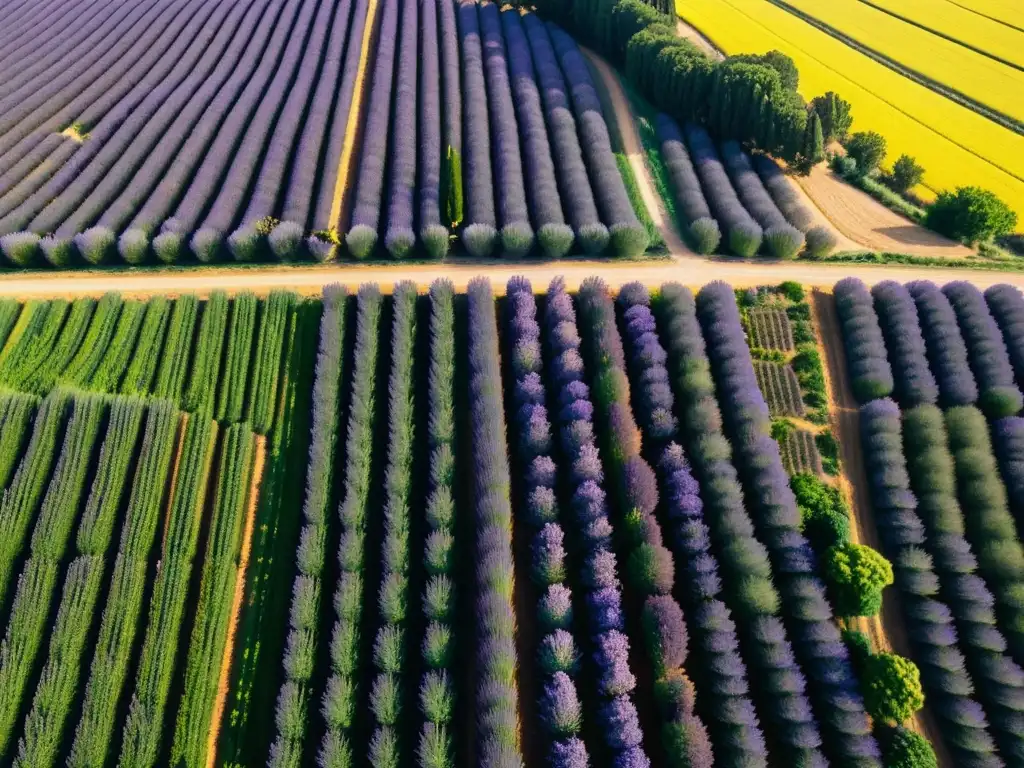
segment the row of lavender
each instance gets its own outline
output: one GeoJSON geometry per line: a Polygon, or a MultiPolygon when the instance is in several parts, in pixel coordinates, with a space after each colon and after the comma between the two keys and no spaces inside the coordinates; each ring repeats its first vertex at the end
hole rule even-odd
{"type": "Polygon", "coordinates": [[[836,247],[836,238],[826,226],[816,224],[813,216],[779,166],[767,155],[749,156],[736,141],[725,142],[718,151],[706,130],[696,125],[687,125],[684,132],[668,115],[660,114],[655,122],[660,149],[679,210],[688,227],[686,234],[691,246],[699,253],[710,254],[718,250],[724,238],[726,251],[738,256],[750,257],[761,251],[773,257],[783,259],[793,258],[805,249],[808,255],[818,257],[826,255],[836,247]]]}
{"type": "Polygon", "coordinates": [[[536,249],[552,259],[566,255],[576,244],[588,254],[610,250],[617,255],[635,256],[647,249],[647,236],[635,215],[611,149],[607,128],[583,54],[562,30],[544,25],[537,17],[490,3],[462,0],[456,6],[442,0],[438,39],[432,4],[408,0],[384,0],[380,40],[375,59],[351,224],[344,241],[351,255],[359,260],[374,254],[380,235],[391,258],[405,258],[419,245],[435,259],[448,253],[450,233],[458,233],[468,253],[481,258],[497,251],[519,257],[536,249]],[[462,114],[463,121],[441,120],[441,103],[446,113],[462,114]],[[451,59],[456,48],[461,55],[457,66],[451,59]]]}
{"type": "Polygon", "coordinates": [[[1024,508],[1008,489],[1020,489],[1023,421],[1017,414],[1022,407],[1019,332],[1024,314],[1024,297],[1012,286],[995,286],[984,293],[964,281],[941,288],[922,280],[904,286],[888,280],[869,290],[859,280],[849,279],[836,285],[836,298],[855,396],[860,400],[864,452],[883,549],[891,560],[913,651],[932,710],[941,723],[944,738],[958,765],[1019,765],[1024,759],[1024,742],[1020,725],[1024,716],[1024,551],[1020,537],[1024,508]]]}
{"type": "MultiPolygon", "coordinates": [[[[151,259],[176,262],[190,249],[199,260],[214,260],[226,245],[238,260],[257,258],[266,242],[280,258],[297,255],[305,232],[329,232],[338,218],[335,202],[338,174],[368,13],[368,0],[270,3],[266,0],[156,0],[141,7],[109,9],[94,6],[82,13],[69,7],[49,21],[60,31],[44,32],[53,44],[37,46],[18,59],[0,89],[4,115],[0,129],[0,250],[17,267],[45,263],[64,267],[80,258],[92,264],[119,257],[131,265],[151,259]],[[74,15],[80,25],[61,24],[74,15]]],[[[331,245],[315,238],[308,243],[315,254],[330,255],[331,245]]],[[[47,16],[41,6],[38,18],[25,20],[39,26],[47,16]]]]}

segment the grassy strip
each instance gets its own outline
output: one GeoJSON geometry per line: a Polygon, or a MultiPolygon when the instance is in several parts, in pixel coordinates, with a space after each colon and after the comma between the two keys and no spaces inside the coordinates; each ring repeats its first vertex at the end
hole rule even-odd
{"type": "Polygon", "coordinates": [[[0,505],[0,606],[4,605],[9,591],[9,582],[16,558],[24,545],[24,539],[37,507],[43,499],[44,486],[50,478],[66,409],[71,396],[67,392],[59,391],[45,400],[35,421],[33,434],[22,460],[9,486],[4,492],[0,505]]]}
{"type": "Polygon", "coordinates": [[[150,553],[160,521],[160,512],[171,470],[180,418],[172,404],[161,400],[150,407],[121,537],[82,705],[81,712],[67,766],[88,767],[104,764],[115,725],[115,716],[131,661],[145,590],[150,553]]]}
{"type": "MultiPolygon", "coordinates": [[[[0,353],[0,372],[4,371],[9,365],[9,359],[17,354],[26,337],[30,337],[38,331],[38,326],[44,322],[49,309],[49,302],[45,300],[28,300],[23,306],[22,310],[18,313],[16,322],[7,330],[6,339],[0,353]]],[[[5,312],[5,322],[10,323],[9,308],[9,303],[5,312]]]]}
{"type": "Polygon", "coordinates": [[[60,748],[65,722],[75,702],[80,676],[81,661],[94,616],[105,569],[105,555],[124,493],[145,408],[141,400],[117,400],[112,407],[110,421],[97,464],[97,470],[75,542],[78,556],[71,564],[66,575],[46,663],[41,674],[24,727],[15,765],[27,767],[55,765],[60,748]]]}
{"type": "Polygon", "coordinates": [[[16,324],[21,312],[21,304],[17,300],[8,298],[6,299],[0,299],[0,350],[4,347],[8,338],[16,324]]]}
{"type": "MultiPolygon", "coordinates": [[[[270,465],[261,488],[256,525],[259,534],[253,545],[253,570],[248,579],[246,606],[236,647],[230,711],[222,724],[219,754],[222,764],[240,766],[265,757],[276,733],[274,704],[280,684],[281,655],[287,632],[286,621],[291,593],[288,587],[299,528],[298,516],[291,513],[292,492],[306,475],[315,344],[322,312],[321,301],[305,300],[298,302],[291,313],[285,338],[286,360],[271,434],[270,465]]],[[[340,377],[340,364],[333,373],[340,377]]]]}
{"type": "MultiPolygon", "coordinates": [[[[60,455],[34,528],[31,544],[31,555],[24,568],[15,596],[11,618],[0,651],[0,758],[6,756],[12,744],[16,720],[21,709],[22,699],[43,640],[62,557],[85,489],[87,471],[107,404],[99,396],[76,396],[60,455]]],[[[22,534],[3,539],[3,562],[5,571],[9,572],[22,547],[27,518],[22,517],[22,534]]]]}
{"type": "Polygon", "coordinates": [[[65,368],[58,380],[70,386],[85,387],[102,360],[115,333],[124,302],[119,293],[109,292],[100,299],[94,312],[88,330],[76,355],[65,368]]]}
{"type": "Polygon", "coordinates": [[[199,302],[195,294],[187,294],[180,297],[175,301],[153,391],[155,396],[170,399],[180,404],[184,388],[185,376],[189,369],[188,365],[199,308],[199,302]]]}
{"type": "MultiPolygon", "coordinates": [[[[357,714],[360,668],[359,637],[363,611],[363,556],[372,464],[375,408],[375,379],[379,350],[379,327],[382,308],[382,297],[377,285],[363,285],[359,290],[353,378],[346,446],[344,497],[339,512],[342,528],[341,546],[338,554],[341,573],[336,600],[338,617],[333,630],[330,656],[331,672],[321,708],[327,725],[319,756],[321,765],[347,765],[353,758],[351,734],[357,714]]],[[[311,669],[314,659],[312,647],[289,648],[285,667],[311,669]]]]}
{"type": "Polygon", "coordinates": [[[408,761],[408,756],[403,760],[399,735],[403,723],[401,682],[404,665],[405,637],[408,595],[410,500],[412,476],[414,417],[413,365],[416,333],[416,285],[410,281],[397,284],[393,296],[394,309],[391,338],[391,371],[388,385],[389,399],[389,423],[388,462],[385,479],[384,534],[381,556],[383,566],[378,598],[382,619],[376,636],[374,659],[378,672],[373,684],[370,703],[377,724],[369,745],[371,764],[376,765],[397,765],[408,761]]]}
{"type": "Polygon", "coordinates": [[[189,412],[198,412],[212,416],[215,396],[217,379],[221,369],[221,361],[228,316],[229,303],[226,294],[222,291],[214,291],[204,305],[195,346],[195,351],[189,369],[189,380],[182,398],[182,409],[189,412]]]}
{"type": "Polygon", "coordinates": [[[251,386],[246,411],[246,418],[255,433],[266,436],[273,426],[277,400],[277,392],[281,369],[281,359],[284,351],[286,335],[298,296],[292,292],[276,290],[271,292],[267,300],[262,303],[261,319],[250,376],[251,386]]]}
{"type": "MultiPolygon", "coordinates": [[[[306,495],[303,510],[304,520],[297,557],[299,571],[295,579],[290,607],[288,649],[310,648],[315,659],[319,640],[317,621],[320,615],[326,552],[327,519],[334,483],[334,471],[340,416],[340,389],[344,379],[345,289],[339,286],[325,288],[312,405],[312,434],[306,478],[306,495]]],[[[276,703],[277,733],[271,752],[271,766],[298,766],[301,762],[306,735],[312,666],[295,666],[285,662],[285,677],[276,703]]],[[[283,433],[283,423],[279,421],[279,428],[275,429],[275,445],[283,433]]],[[[277,489],[273,476],[269,488],[277,489]]]]}
{"type": "MultiPolygon", "coordinates": [[[[430,488],[427,504],[428,539],[453,540],[455,531],[454,469],[455,412],[454,408],[455,336],[454,287],[450,281],[437,281],[431,286],[430,351],[430,369],[428,374],[430,467],[430,488]]],[[[436,701],[448,702],[448,716],[454,709],[455,687],[452,683],[454,661],[451,651],[452,615],[435,611],[433,596],[440,594],[450,582],[441,570],[430,574],[424,589],[423,610],[429,621],[422,650],[425,667],[421,690],[436,690],[436,701]]],[[[452,766],[452,739],[444,709],[430,706],[428,701],[420,699],[425,722],[420,736],[418,755],[420,768],[447,768],[452,766]]]]}
{"type": "Polygon", "coordinates": [[[248,381],[250,377],[250,364],[259,302],[251,292],[243,292],[235,297],[231,304],[230,323],[228,331],[226,356],[219,385],[215,416],[221,423],[233,424],[241,421],[248,381]]]}
{"type": "Polygon", "coordinates": [[[53,387],[57,379],[79,351],[89,327],[97,302],[90,298],[81,298],[74,301],[58,340],[41,365],[27,375],[24,380],[15,384],[18,388],[41,396],[47,394],[53,387]]]}
{"type": "Polygon", "coordinates": [[[187,654],[183,693],[177,716],[171,759],[173,765],[203,766],[207,764],[208,734],[210,730],[229,624],[236,570],[240,559],[244,519],[254,458],[255,440],[247,425],[234,425],[225,431],[222,443],[217,486],[202,572],[198,602],[187,654]]]}
{"type": "MultiPolygon", "coordinates": [[[[89,389],[93,391],[108,392],[118,392],[122,378],[134,352],[146,313],[147,302],[138,301],[126,301],[124,305],[114,334],[106,353],[89,381],[89,389]]],[[[159,297],[149,301],[160,301],[159,297]]]]}
{"type": "Polygon", "coordinates": [[[56,299],[47,303],[47,307],[41,312],[33,315],[31,324],[17,340],[17,345],[0,364],[0,386],[16,389],[45,361],[52,351],[70,308],[70,303],[63,299],[56,299]]]}
{"type": "Polygon", "coordinates": [[[800,257],[801,261],[818,263],[849,264],[900,265],[918,267],[957,270],[963,269],[1020,273],[1024,271],[1024,259],[1000,260],[976,257],[960,258],[931,257],[889,252],[866,252],[849,252],[830,255],[824,258],[800,257]]]}
{"type": "Polygon", "coordinates": [[[20,393],[4,392],[0,394],[0,491],[6,488],[22,454],[25,436],[34,419],[40,400],[36,397],[20,393]]]}
{"type": "Polygon", "coordinates": [[[139,667],[124,729],[119,765],[137,768],[156,765],[159,756],[164,725],[164,713],[176,661],[181,627],[183,621],[205,504],[208,482],[217,436],[217,423],[205,419],[190,418],[184,432],[181,465],[170,504],[161,567],[154,584],[139,667]]]}
{"type": "Polygon", "coordinates": [[[145,318],[139,335],[139,339],[132,353],[132,358],[121,383],[120,390],[123,394],[134,395],[149,395],[156,373],[171,311],[171,301],[162,295],[148,301],[145,318]]]}

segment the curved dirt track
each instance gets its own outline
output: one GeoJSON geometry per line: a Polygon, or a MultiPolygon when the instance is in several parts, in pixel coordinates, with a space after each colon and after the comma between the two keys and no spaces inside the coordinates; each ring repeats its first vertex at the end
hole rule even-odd
{"type": "Polygon", "coordinates": [[[825,165],[819,165],[806,177],[799,177],[798,183],[827,219],[846,237],[872,250],[883,252],[894,252],[933,257],[960,258],[972,255],[970,249],[910,221],[890,210],[867,194],[837,178],[825,165]]]}

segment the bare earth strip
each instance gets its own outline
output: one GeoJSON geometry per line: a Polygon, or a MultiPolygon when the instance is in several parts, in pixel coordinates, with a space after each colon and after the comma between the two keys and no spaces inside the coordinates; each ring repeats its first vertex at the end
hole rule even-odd
{"type": "Polygon", "coordinates": [[[819,165],[806,177],[799,177],[799,184],[822,212],[845,236],[872,250],[883,252],[902,253],[924,256],[953,258],[966,257],[973,253],[970,249],[910,221],[890,210],[862,191],[840,180],[823,165],[819,165]]]}
{"type": "Polygon", "coordinates": [[[680,18],[677,18],[676,29],[679,36],[693,43],[701,50],[714,60],[720,61],[725,59],[725,55],[707,38],[703,35],[694,27],[690,25],[680,18]]]}
{"type": "Polygon", "coordinates": [[[250,553],[255,518],[258,504],[259,490],[265,464],[266,450],[266,436],[255,436],[255,453],[238,565],[229,628],[223,652],[217,692],[206,752],[207,756],[206,768],[213,768],[216,764],[216,749],[229,687],[231,665],[234,653],[234,642],[245,589],[245,580],[250,553]]]}
{"type": "MultiPolygon", "coordinates": [[[[839,443],[843,473],[839,478],[840,486],[851,501],[851,537],[854,542],[880,549],[879,537],[873,514],[861,447],[858,405],[850,388],[843,343],[836,315],[834,297],[829,293],[816,290],[812,294],[819,350],[823,358],[832,427],[839,443]]],[[[911,658],[908,636],[901,615],[898,595],[893,586],[885,590],[881,616],[857,619],[857,628],[869,636],[876,651],[893,651],[911,658]]],[[[953,764],[936,722],[926,703],[909,724],[915,730],[924,734],[933,745],[941,766],[952,768],[953,764]]]]}

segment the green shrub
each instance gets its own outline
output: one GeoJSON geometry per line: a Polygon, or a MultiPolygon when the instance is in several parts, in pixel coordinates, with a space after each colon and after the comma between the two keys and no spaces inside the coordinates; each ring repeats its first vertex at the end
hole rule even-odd
{"type": "Polygon", "coordinates": [[[928,209],[925,221],[925,225],[953,239],[962,240],[971,244],[1009,234],[1017,224],[1017,214],[992,192],[974,186],[958,187],[954,192],[943,191],[928,209]]]}
{"type": "Polygon", "coordinates": [[[837,238],[825,225],[810,228],[805,234],[805,244],[808,255],[814,258],[823,258],[832,252],[835,248],[837,244],[837,238]]]}
{"type": "Polygon", "coordinates": [[[548,223],[542,226],[537,234],[537,240],[545,256],[550,259],[557,259],[566,255],[572,247],[574,240],[574,235],[570,226],[563,224],[548,223]]]}
{"type": "Polygon", "coordinates": [[[262,240],[262,236],[256,231],[255,227],[247,226],[236,230],[229,236],[227,241],[228,247],[236,261],[245,262],[252,262],[257,258],[262,240]]]}
{"type": "Polygon", "coordinates": [[[760,248],[762,240],[762,234],[760,229],[749,228],[745,226],[733,226],[728,232],[729,250],[735,255],[745,258],[749,258],[754,256],[760,248]]]}
{"type": "Polygon", "coordinates": [[[423,244],[424,249],[430,258],[438,260],[442,259],[448,254],[450,236],[448,229],[441,225],[435,224],[426,227],[420,231],[420,239],[423,244]]]}
{"type": "Polygon", "coordinates": [[[177,263],[181,255],[182,249],[182,238],[180,234],[175,232],[164,232],[153,239],[152,244],[153,250],[156,257],[161,262],[167,264],[172,264],[177,263]]]}
{"type": "Polygon", "coordinates": [[[606,227],[602,224],[598,223],[582,225],[577,233],[577,239],[583,251],[590,255],[597,255],[604,252],[609,243],[610,235],[606,227]]]}
{"type": "Polygon", "coordinates": [[[871,656],[864,665],[863,685],[865,706],[869,714],[876,723],[901,724],[910,719],[924,704],[924,696],[921,685],[918,667],[911,661],[897,654],[885,652],[871,656]]]}
{"type": "Polygon", "coordinates": [[[879,552],[867,546],[848,542],[835,545],[826,552],[824,564],[827,580],[834,593],[836,611],[841,616],[876,616],[881,608],[883,589],[893,583],[893,573],[891,564],[879,552]]]}
{"type": "Polygon", "coordinates": [[[528,254],[533,247],[534,239],[534,233],[528,222],[514,222],[503,227],[500,234],[502,245],[503,255],[514,258],[520,258],[528,254]]]}
{"type": "Polygon", "coordinates": [[[696,252],[703,255],[709,255],[716,251],[721,241],[721,232],[717,221],[708,217],[703,217],[692,222],[689,228],[690,242],[696,252]]]}
{"type": "Polygon", "coordinates": [[[118,241],[118,249],[122,258],[127,264],[136,265],[144,263],[149,251],[149,238],[145,231],[140,229],[130,229],[121,235],[118,241]]]}
{"type": "Polygon", "coordinates": [[[370,256],[377,243],[378,236],[376,230],[371,227],[364,225],[357,225],[347,233],[345,240],[348,250],[353,257],[358,260],[362,260],[370,256]]]}
{"type": "Polygon", "coordinates": [[[794,493],[801,516],[802,529],[815,551],[822,553],[834,546],[843,546],[849,542],[850,534],[850,521],[848,508],[838,488],[824,482],[814,475],[807,473],[799,473],[790,478],[790,485],[794,493]]]}
{"type": "Polygon", "coordinates": [[[493,253],[499,233],[491,225],[476,223],[468,226],[462,232],[462,241],[468,253],[477,258],[484,258],[489,256],[493,253]]]}
{"type": "Polygon", "coordinates": [[[880,728],[879,739],[882,749],[884,763],[887,768],[937,768],[938,764],[937,758],[931,745],[924,736],[902,726],[880,728]]]}
{"type": "Polygon", "coordinates": [[[34,264],[39,254],[40,236],[31,232],[14,232],[0,237],[0,248],[8,260],[15,266],[28,267],[34,264]]]}
{"type": "Polygon", "coordinates": [[[924,168],[918,164],[914,158],[906,154],[901,154],[894,164],[890,176],[892,187],[901,194],[905,193],[920,184],[924,175],[924,168]]]}
{"type": "Polygon", "coordinates": [[[885,138],[879,133],[872,131],[854,133],[845,144],[847,153],[856,163],[857,173],[863,176],[868,175],[875,171],[885,159],[887,144],[885,138]]]}
{"type": "Polygon", "coordinates": [[[651,241],[645,228],[639,224],[618,224],[612,226],[610,230],[610,242],[611,248],[616,257],[623,258],[637,258],[645,252],[651,241]]]}

